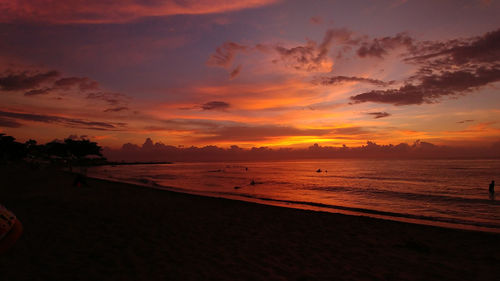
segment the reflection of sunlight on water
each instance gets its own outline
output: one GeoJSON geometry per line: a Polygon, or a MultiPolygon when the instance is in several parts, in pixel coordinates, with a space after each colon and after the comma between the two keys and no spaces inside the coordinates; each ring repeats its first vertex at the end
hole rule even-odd
{"type": "Polygon", "coordinates": [[[410,216],[424,216],[430,219],[439,219],[445,221],[465,221],[469,223],[500,225],[500,205],[489,197],[487,192],[488,184],[492,179],[500,178],[500,160],[390,160],[324,160],[318,161],[232,163],[185,163],[161,165],[146,165],[106,167],[93,167],[90,174],[126,181],[158,186],[168,186],[213,196],[240,198],[257,201],[273,199],[277,202],[312,206],[319,203],[327,206],[357,209],[410,216]]]}

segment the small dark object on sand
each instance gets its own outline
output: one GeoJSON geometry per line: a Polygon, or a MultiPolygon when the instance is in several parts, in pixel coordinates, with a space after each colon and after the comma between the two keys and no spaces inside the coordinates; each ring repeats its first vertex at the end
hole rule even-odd
{"type": "Polygon", "coordinates": [[[320,169],[319,169],[315,172],[320,173],[323,171],[320,169]]]}
{"type": "Polygon", "coordinates": [[[250,183],[250,185],[255,185],[256,183],[253,179],[250,183]]]}
{"type": "Polygon", "coordinates": [[[238,186],[234,186],[234,189],[240,189],[242,187],[238,186]]]}

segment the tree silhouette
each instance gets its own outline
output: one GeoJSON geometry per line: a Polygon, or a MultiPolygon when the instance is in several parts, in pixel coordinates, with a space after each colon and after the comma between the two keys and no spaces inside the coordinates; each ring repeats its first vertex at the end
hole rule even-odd
{"type": "Polygon", "coordinates": [[[11,136],[8,136],[2,133],[0,133],[0,161],[14,161],[19,160],[25,157],[26,155],[26,148],[24,144],[15,141],[15,138],[11,136]]]}
{"type": "Polygon", "coordinates": [[[55,140],[44,145],[38,145],[36,140],[30,139],[24,143],[16,142],[14,137],[0,133],[0,163],[8,163],[12,161],[24,160],[32,164],[36,162],[49,160],[53,163],[63,164],[94,165],[106,163],[106,160],[101,153],[102,149],[96,142],[92,142],[87,139],[76,140],[67,138],[63,142],[55,140]],[[86,156],[98,156],[91,159],[86,156]]]}
{"type": "Polygon", "coordinates": [[[54,141],[50,142],[45,145],[45,149],[46,153],[50,156],[54,156],[65,159],[69,158],[69,153],[66,144],[58,141],[54,141]]]}
{"type": "Polygon", "coordinates": [[[102,157],[101,150],[103,149],[99,146],[98,146],[96,142],[90,142],[89,140],[85,139],[79,140],[67,139],[63,142],[65,142],[67,149],[67,150],[72,157],[78,159],[76,160],[80,160],[89,155],[93,155],[102,157]]]}

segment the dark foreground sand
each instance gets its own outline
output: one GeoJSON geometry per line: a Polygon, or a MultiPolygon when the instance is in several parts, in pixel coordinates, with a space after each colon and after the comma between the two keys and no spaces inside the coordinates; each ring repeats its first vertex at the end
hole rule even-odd
{"type": "Polygon", "coordinates": [[[16,213],[23,223],[25,232],[16,245],[0,258],[0,280],[285,280],[500,280],[500,234],[456,230],[394,222],[368,218],[299,210],[181,194],[91,179],[87,188],[72,188],[73,175],[49,170],[31,171],[1,167],[0,201],[16,213]]]}

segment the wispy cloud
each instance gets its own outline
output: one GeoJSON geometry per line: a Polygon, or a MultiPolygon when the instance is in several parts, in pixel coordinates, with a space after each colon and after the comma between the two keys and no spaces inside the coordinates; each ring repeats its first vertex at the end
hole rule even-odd
{"type": "Polygon", "coordinates": [[[234,79],[235,78],[240,74],[242,67],[242,65],[239,65],[231,71],[230,75],[230,79],[234,79]]]}
{"type": "Polygon", "coordinates": [[[105,102],[109,105],[117,105],[123,103],[127,100],[127,96],[123,94],[119,93],[107,92],[91,92],[93,93],[88,93],[86,96],[87,99],[94,100],[100,100],[105,102]]]}
{"type": "Polygon", "coordinates": [[[405,33],[396,34],[398,35],[379,38],[375,38],[370,41],[363,42],[357,51],[357,55],[361,57],[376,57],[381,58],[388,54],[390,51],[399,47],[404,47],[410,49],[413,47],[414,39],[405,33]]]}
{"type": "Polygon", "coordinates": [[[215,53],[210,56],[207,62],[208,66],[214,66],[227,67],[231,66],[235,56],[238,52],[242,52],[247,51],[251,49],[251,47],[239,44],[234,42],[228,41],[221,46],[216,49],[215,53]]]}
{"type": "Polygon", "coordinates": [[[0,6],[0,22],[45,22],[55,24],[61,24],[80,23],[86,24],[107,23],[122,23],[138,19],[143,17],[164,16],[168,16],[184,14],[203,14],[222,13],[263,6],[277,2],[277,0],[242,0],[238,1],[226,0],[217,0],[213,1],[205,0],[185,0],[181,1],[171,0],[150,0],[146,1],[138,0],[109,0],[105,1],[97,0],[89,0],[85,1],[73,0],[60,1],[42,0],[25,1],[23,0],[9,0],[4,2],[0,6]]]}
{"type": "Polygon", "coordinates": [[[20,124],[16,121],[19,120],[46,123],[50,123],[62,125],[68,127],[72,127],[88,129],[99,130],[118,130],[127,124],[121,123],[113,123],[94,121],[85,120],[76,118],[70,118],[52,115],[45,115],[26,113],[4,111],[0,111],[0,117],[8,118],[12,121],[13,119],[14,124],[20,124]]]}
{"type": "Polygon", "coordinates": [[[392,85],[396,82],[394,81],[390,81],[386,82],[381,80],[369,78],[350,76],[333,76],[329,77],[323,76],[325,77],[317,77],[313,80],[313,84],[314,83],[325,85],[333,85],[345,83],[350,82],[358,82],[371,84],[377,86],[382,86],[380,87],[392,85]]]}
{"type": "Polygon", "coordinates": [[[76,86],[77,87],[82,91],[89,90],[95,90],[99,88],[99,84],[97,82],[90,79],[86,77],[66,77],[58,80],[54,83],[54,87],[57,88],[65,89],[69,89],[76,86]]]}
{"type": "Polygon", "coordinates": [[[113,108],[108,108],[103,111],[106,112],[118,112],[130,110],[129,109],[128,107],[115,107],[113,108]]]}
{"type": "Polygon", "coordinates": [[[52,90],[52,88],[45,88],[41,89],[36,89],[30,90],[24,93],[25,96],[33,96],[44,95],[49,94],[52,90]]]}
{"type": "Polygon", "coordinates": [[[212,102],[208,102],[200,106],[204,110],[225,110],[229,108],[230,106],[230,104],[226,102],[220,101],[210,101],[212,102]]]}
{"type": "Polygon", "coordinates": [[[457,123],[462,124],[476,121],[474,120],[469,119],[467,120],[458,121],[457,123]]]}
{"type": "Polygon", "coordinates": [[[13,128],[17,128],[22,127],[22,124],[13,119],[9,118],[0,117],[0,127],[13,128]]]}
{"type": "Polygon", "coordinates": [[[371,113],[367,113],[365,114],[373,116],[374,119],[377,119],[387,117],[392,115],[386,112],[369,112],[371,113]]]}
{"type": "Polygon", "coordinates": [[[309,23],[316,25],[320,25],[324,22],[322,17],[318,16],[314,16],[309,19],[309,23]]]}
{"type": "Polygon", "coordinates": [[[322,42],[318,44],[316,41],[308,40],[306,44],[293,47],[276,46],[275,49],[278,53],[282,61],[287,65],[297,70],[330,72],[333,65],[333,62],[329,59],[328,54],[333,43],[336,38],[346,36],[343,30],[330,29],[325,34],[322,42]]]}
{"type": "Polygon", "coordinates": [[[0,78],[0,90],[7,91],[15,91],[32,89],[37,87],[44,83],[50,82],[61,75],[58,71],[51,70],[53,71],[39,72],[32,72],[24,71],[16,73],[4,73],[0,78]]]}
{"type": "Polygon", "coordinates": [[[333,131],[329,129],[301,129],[288,126],[268,125],[259,125],[255,126],[247,125],[241,125],[237,126],[226,126],[208,130],[204,133],[211,136],[201,137],[197,141],[207,141],[211,142],[216,141],[238,141],[257,142],[279,137],[296,136],[323,136],[331,133],[333,131]]]}

